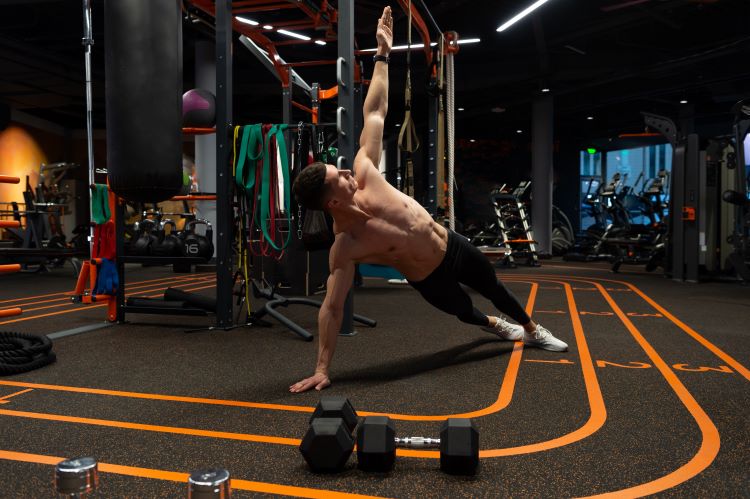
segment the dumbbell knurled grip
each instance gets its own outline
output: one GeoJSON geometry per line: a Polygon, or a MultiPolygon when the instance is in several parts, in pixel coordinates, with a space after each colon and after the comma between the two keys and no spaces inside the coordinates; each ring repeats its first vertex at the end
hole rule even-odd
{"type": "Polygon", "coordinates": [[[402,438],[396,437],[395,442],[397,446],[415,448],[438,447],[440,444],[440,439],[433,438],[419,437],[404,437],[402,438]]]}

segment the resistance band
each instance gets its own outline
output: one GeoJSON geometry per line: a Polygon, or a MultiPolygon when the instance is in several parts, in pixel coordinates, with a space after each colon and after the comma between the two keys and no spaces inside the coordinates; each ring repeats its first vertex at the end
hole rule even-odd
{"type": "Polygon", "coordinates": [[[405,114],[398,140],[399,149],[406,153],[406,162],[405,177],[403,187],[403,192],[413,198],[414,196],[413,162],[412,155],[419,147],[420,143],[417,134],[415,125],[411,117],[411,66],[410,61],[411,55],[412,15],[411,0],[407,3],[409,8],[407,38],[407,65],[405,89],[405,114]]]}

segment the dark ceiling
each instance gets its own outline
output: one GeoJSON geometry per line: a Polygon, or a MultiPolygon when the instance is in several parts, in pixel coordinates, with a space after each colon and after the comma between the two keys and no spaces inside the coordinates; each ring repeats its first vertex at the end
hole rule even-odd
{"type": "MultiPolygon", "coordinates": [[[[531,103],[546,86],[554,97],[556,136],[583,141],[643,130],[640,110],[668,115],[705,134],[730,133],[732,103],[750,95],[750,0],[552,0],[504,33],[496,33],[497,26],[529,4],[532,0],[425,0],[440,29],[457,31],[461,38],[480,38],[482,42],[463,46],[456,57],[456,105],[465,110],[457,113],[456,132],[457,138],[500,138],[513,136],[518,129],[528,133],[531,122],[531,103]]],[[[14,108],[72,129],[85,129],[85,111],[82,1],[65,0],[0,0],[0,99],[14,108]]],[[[279,82],[240,43],[234,45],[235,122],[277,122],[281,120],[281,91],[279,82]]],[[[94,117],[97,128],[104,128],[103,1],[92,0],[94,36],[94,117]]],[[[386,1],[355,1],[357,42],[360,48],[374,47],[374,27],[386,1]]],[[[403,94],[406,60],[404,52],[392,55],[390,111],[387,126],[391,133],[403,118],[403,94]]],[[[185,90],[194,84],[194,42],[211,38],[212,30],[205,22],[183,22],[185,90]]],[[[324,46],[281,46],[278,51],[287,62],[336,58],[335,42],[324,46]]],[[[421,52],[412,52],[415,115],[418,122],[424,122],[426,107],[424,56],[421,52]]],[[[317,80],[325,88],[335,85],[334,66],[296,69],[309,84],[317,80]]],[[[272,24],[303,15],[295,8],[247,14],[263,23],[272,24]]],[[[396,45],[405,43],[407,23],[403,12],[394,1],[396,45]]],[[[369,57],[363,57],[366,78],[373,68],[369,57]]],[[[281,40],[274,32],[268,37],[281,40]]]]}

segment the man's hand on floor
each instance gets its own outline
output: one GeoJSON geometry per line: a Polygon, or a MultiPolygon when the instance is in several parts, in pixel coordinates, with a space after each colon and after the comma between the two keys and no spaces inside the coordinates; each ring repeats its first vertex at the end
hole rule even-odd
{"type": "Polygon", "coordinates": [[[299,393],[304,392],[314,387],[315,389],[319,391],[331,385],[329,377],[325,374],[321,373],[317,373],[312,376],[302,380],[299,382],[290,386],[289,391],[293,393],[299,393]]]}

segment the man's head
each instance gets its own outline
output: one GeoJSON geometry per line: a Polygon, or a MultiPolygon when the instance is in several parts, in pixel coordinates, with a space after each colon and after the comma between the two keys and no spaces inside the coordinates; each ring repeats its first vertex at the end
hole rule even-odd
{"type": "Polygon", "coordinates": [[[357,183],[351,175],[351,170],[339,170],[334,166],[320,162],[316,162],[309,165],[302,170],[295,180],[293,186],[294,195],[300,205],[308,209],[328,210],[341,204],[350,202],[357,188],[357,183]]]}

